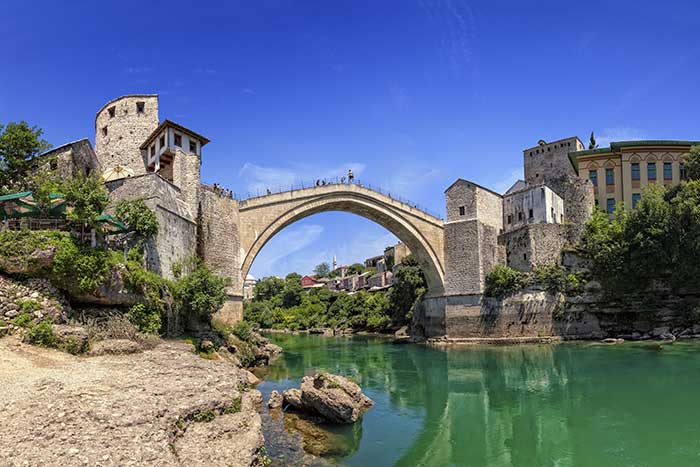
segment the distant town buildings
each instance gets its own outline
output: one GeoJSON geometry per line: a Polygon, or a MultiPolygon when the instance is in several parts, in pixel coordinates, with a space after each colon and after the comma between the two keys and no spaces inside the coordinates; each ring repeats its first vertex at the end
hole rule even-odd
{"type": "MultiPolygon", "coordinates": [[[[365,271],[349,273],[350,267],[345,265],[337,266],[332,271],[331,278],[327,279],[323,285],[334,291],[343,291],[351,293],[361,290],[373,292],[390,288],[393,284],[393,274],[395,270],[410,253],[408,247],[401,242],[386,248],[383,255],[374,256],[364,260],[365,271]]],[[[314,287],[313,281],[323,281],[323,279],[307,276],[301,280],[308,279],[301,284],[306,288],[314,287]]]]}

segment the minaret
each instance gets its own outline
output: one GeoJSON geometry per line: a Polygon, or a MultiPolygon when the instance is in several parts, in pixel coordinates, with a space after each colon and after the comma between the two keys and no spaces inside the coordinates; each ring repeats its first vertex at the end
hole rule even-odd
{"type": "Polygon", "coordinates": [[[337,261],[336,256],[334,253],[333,260],[333,271],[335,271],[337,267],[337,261]]]}

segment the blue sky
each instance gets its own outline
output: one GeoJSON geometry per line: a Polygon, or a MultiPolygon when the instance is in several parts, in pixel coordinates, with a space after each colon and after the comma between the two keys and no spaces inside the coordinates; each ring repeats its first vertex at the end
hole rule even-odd
{"type": "MultiPolygon", "coordinates": [[[[521,151],[541,139],[552,140],[576,134],[585,141],[594,129],[600,142],[639,138],[700,139],[700,60],[700,5],[695,1],[541,1],[537,2],[442,0],[360,1],[146,2],[145,1],[6,2],[0,16],[0,122],[24,119],[43,128],[53,145],[87,136],[94,140],[94,113],[110,98],[129,93],[160,93],[160,118],[170,118],[211,138],[203,153],[203,181],[225,185],[238,193],[342,174],[351,166],[358,177],[440,212],[444,212],[443,190],[459,176],[504,191],[521,173],[521,151]]],[[[347,213],[326,213],[307,218],[283,230],[264,248],[251,269],[255,276],[310,271],[315,264],[336,254],[340,263],[350,263],[378,253],[395,238],[380,226],[347,213]]]]}

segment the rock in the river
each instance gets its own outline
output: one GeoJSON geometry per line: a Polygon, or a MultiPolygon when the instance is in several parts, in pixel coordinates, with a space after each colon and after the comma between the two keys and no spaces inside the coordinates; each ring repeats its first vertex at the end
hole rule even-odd
{"type": "Polygon", "coordinates": [[[323,423],[323,419],[317,418],[317,416],[300,413],[284,413],[283,424],[288,433],[298,433],[301,437],[304,451],[316,456],[325,457],[323,456],[343,457],[348,456],[357,450],[362,436],[361,424],[357,424],[347,431],[340,432],[327,424],[323,423]]]}
{"type": "Polygon", "coordinates": [[[304,410],[305,408],[302,402],[301,397],[301,389],[290,389],[283,391],[283,400],[284,404],[292,407],[299,410],[304,410]]]}
{"type": "Polygon", "coordinates": [[[603,339],[602,342],[608,344],[616,344],[623,343],[624,341],[624,339],[620,338],[605,338],[607,339],[603,339]]]}
{"type": "Polygon", "coordinates": [[[362,393],[361,387],[344,377],[327,373],[318,373],[313,376],[304,377],[301,384],[301,398],[302,410],[314,412],[322,416],[330,422],[344,424],[356,422],[363,415],[365,411],[373,405],[373,401],[362,393]]]}
{"type": "Polygon", "coordinates": [[[275,390],[273,390],[268,401],[268,407],[272,409],[277,408],[281,408],[284,400],[282,394],[275,390]]]}

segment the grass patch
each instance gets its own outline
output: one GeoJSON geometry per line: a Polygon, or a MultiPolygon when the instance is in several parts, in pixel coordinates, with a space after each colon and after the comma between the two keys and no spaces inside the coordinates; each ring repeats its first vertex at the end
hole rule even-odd
{"type": "Polygon", "coordinates": [[[202,411],[197,413],[192,416],[192,421],[196,423],[206,423],[210,422],[214,420],[216,416],[215,412],[212,410],[202,411]]]}

